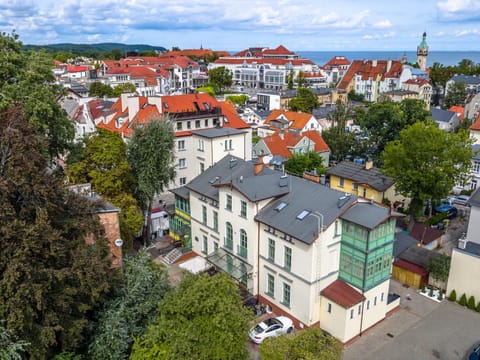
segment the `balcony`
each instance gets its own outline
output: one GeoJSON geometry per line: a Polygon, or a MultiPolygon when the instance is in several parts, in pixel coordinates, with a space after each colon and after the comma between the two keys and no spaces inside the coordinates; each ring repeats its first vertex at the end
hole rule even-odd
{"type": "Polygon", "coordinates": [[[248,251],[247,247],[245,247],[238,245],[237,248],[237,254],[242,257],[245,258],[247,258],[248,251]]]}

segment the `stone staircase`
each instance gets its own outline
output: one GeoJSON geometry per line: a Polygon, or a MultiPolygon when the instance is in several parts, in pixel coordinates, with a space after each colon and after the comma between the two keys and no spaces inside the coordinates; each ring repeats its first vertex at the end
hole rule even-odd
{"type": "Polygon", "coordinates": [[[175,248],[170,251],[164,256],[163,255],[163,260],[166,264],[170,265],[172,264],[180,258],[183,254],[180,248],[175,248]]]}

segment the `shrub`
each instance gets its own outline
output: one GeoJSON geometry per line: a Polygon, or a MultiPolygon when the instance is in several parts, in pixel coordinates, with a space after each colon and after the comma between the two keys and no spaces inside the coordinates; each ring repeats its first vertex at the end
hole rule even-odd
{"type": "Polygon", "coordinates": [[[480,313],[480,300],[478,304],[477,303],[476,311],[480,313]]]}
{"type": "Polygon", "coordinates": [[[433,297],[433,293],[434,291],[433,286],[430,286],[429,289],[429,294],[427,294],[431,297],[433,297]]]}
{"type": "Polygon", "coordinates": [[[422,284],[421,287],[421,292],[424,293],[425,293],[425,284],[422,284]]]}
{"type": "Polygon", "coordinates": [[[475,310],[475,299],[473,295],[471,296],[470,296],[468,300],[467,305],[468,308],[473,310],[474,308],[475,310]]]}
{"type": "Polygon", "coordinates": [[[459,301],[459,304],[463,306],[466,306],[467,302],[466,294],[465,293],[463,294],[462,295],[459,301]]]}
{"type": "Polygon", "coordinates": [[[439,301],[443,300],[443,291],[441,290],[439,290],[438,299],[439,301]]]}
{"type": "Polygon", "coordinates": [[[456,296],[456,291],[454,290],[452,290],[450,294],[448,299],[451,301],[456,301],[457,295],[456,296]]]}

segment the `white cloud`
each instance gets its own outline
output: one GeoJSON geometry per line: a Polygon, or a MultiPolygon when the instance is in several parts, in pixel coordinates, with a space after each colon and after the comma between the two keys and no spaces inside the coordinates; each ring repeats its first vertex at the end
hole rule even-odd
{"type": "Polygon", "coordinates": [[[377,22],[372,25],[374,26],[372,27],[381,29],[388,28],[392,27],[392,23],[388,20],[383,20],[378,22],[377,22]]]}
{"type": "Polygon", "coordinates": [[[447,20],[451,20],[458,21],[464,19],[475,19],[480,17],[480,0],[448,0],[444,2],[439,2],[436,4],[440,18],[447,20]]]}
{"type": "Polygon", "coordinates": [[[454,35],[457,37],[461,37],[471,35],[480,35],[480,30],[478,29],[468,29],[464,30],[459,30],[455,31],[454,35]]]}

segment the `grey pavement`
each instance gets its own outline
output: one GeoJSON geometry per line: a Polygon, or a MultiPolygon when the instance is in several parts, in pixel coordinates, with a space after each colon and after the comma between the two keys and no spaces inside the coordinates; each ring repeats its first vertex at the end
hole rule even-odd
{"type": "Polygon", "coordinates": [[[368,331],[344,349],[344,360],[371,360],[382,359],[395,360],[399,359],[442,360],[461,360],[466,359],[466,355],[473,345],[480,341],[480,314],[459,305],[446,300],[441,303],[436,302],[420,295],[416,289],[407,288],[392,279],[391,286],[391,291],[401,295],[401,304],[400,309],[368,331]]]}

